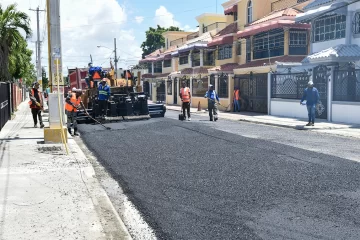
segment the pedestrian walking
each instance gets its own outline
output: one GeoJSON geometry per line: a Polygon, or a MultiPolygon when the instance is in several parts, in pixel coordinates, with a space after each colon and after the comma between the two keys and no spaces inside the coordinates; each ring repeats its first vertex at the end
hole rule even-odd
{"type": "Polygon", "coordinates": [[[314,126],[315,120],[316,106],[318,103],[320,98],[318,90],[313,86],[313,82],[311,81],[308,82],[308,86],[304,91],[303,96],[300,102],[301,105],[304,105],[303,101],[306,100],[306,104],[308,113],[308,117],[309,121],[307,125],[305,126],[314,126]]]}
{"type": "Polygon", "coordinates": [[[208,109],[209,113],[210,121],[217,121],[218,119],[217,114],[218,116],[218,111],[217,104],[220,101],[218,95],[214,89],[213,85],[209,85],[209,90],[206,92],[205,97],[206,98],[208,99],[208,109]]]}
{"type": "Polygon", "coordinates": [[[109,99],[110,95],[110,87],[107,83],[107,82],[106,78],[103,78],[99,86],[98,87],[98,96],[100,112],[101,117],[103,117],[107,116],[108,104],[109,99]]]}
{"type": "Polygon", "coordinates": [[[240,96],[240,91],[238,87],[235,87],[234,90],[233,102],[234,106],[234,112],[240,112],[241,107],[240,96]]]}
{"type": "Polygon", "coordinates": [[[82,96],[82,90],[80,89],[76,89],[75,92],[73,88],[73,92],[69,95],[67,96],[65,105],[65,109],[67,117],[67,125],[68,131],[72,136],[72,133],[71,124],[72,124],[74,129],[74,133],[73,135],[78,136],[79,136],[78,132],[77,123],[77,113],[78,109],[80,109],[82,105],[81,94],[82,96]]]}
{"type": "Polygon", "coordinates": [[[37,127],[38,118],[40,123],[40,128],[43,128],[44,126],[42,118],[41,112],[43,109],[43,98],[42,94],[39,90],[39,88],[40,84],[37,82],[35,82],[29,94],[30,96],[30,101],[28,102],[30,107],[33,118],[34,124],[34,128],[38,128],[37,127]]]}
{"type": "Polygon", "coordinates": [[[188,121],[191,121],[190,109],[191,103],[191,97],[190,88],[186,86],[185,82],[182,82],[182,87],[180,90],[180,96],[182,103],[182,110],[184,118],[185,121],[186,119],[185,111],[187,111],[188,121]]]}

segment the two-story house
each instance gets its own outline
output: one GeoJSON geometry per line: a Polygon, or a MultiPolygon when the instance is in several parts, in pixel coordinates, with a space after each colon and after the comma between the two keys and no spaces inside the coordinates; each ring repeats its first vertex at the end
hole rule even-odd
{"type": "Polygon", "coordinates": [[[296,22],[311,24],[310,51],[308,56],[302,61],[302,65],[298,66],[285,66],[289,69],[287,74],[273,74],[272,79],[272,100],[271,114],[294,117],[302,117],[306,118],[306,110],[298,104],[300,98],[308,80],[312,79],[315,87],[319,90],[320,96],[320,101],[317,107],[317,118],[327,119],[329,121],[352,123],[360,123],[360,70],[359,66],[360,54],[360,3],[352,0],[341,1],[339,0],[314,0],[304,8],[304,13],[301,13],[296,16],[296,22]],[[276,103],[272,101],[276,98],[280,99],[281,103],[276,103]],[[287,87],[283,88],[285,80],[287,87]]]}

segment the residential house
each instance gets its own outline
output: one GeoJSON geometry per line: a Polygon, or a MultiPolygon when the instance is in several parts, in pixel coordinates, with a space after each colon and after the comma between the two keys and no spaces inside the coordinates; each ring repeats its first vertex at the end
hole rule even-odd
{"type": "Polygon", "coordinates": [[[352,123],[360,124],[360,71],[359,67],[360,53],[360,2],[331,0],[314,0],[304,8],[305,12],[297,15],[296,20],[297,23],[311,23],[311,34],[310,55],[303,60],[301,65],[291,65],[278,67],[278,69],[287,69],[287,74],[273,74],[272,78],[271,109],[271,114],[294,117],[307,117],[307,110],[299,105],[299,100],[308,80],[312,79],[315,87],[319,90],[320,96],[320,103],[317,107],[317,118],[327,119],[329,121],[352,123]],[[279,101],[273,101],[276,97],[279,101]]]}

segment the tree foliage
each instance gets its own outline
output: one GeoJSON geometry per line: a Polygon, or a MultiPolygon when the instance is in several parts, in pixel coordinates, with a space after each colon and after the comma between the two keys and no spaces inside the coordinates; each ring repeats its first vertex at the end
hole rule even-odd
{"type": "Polygon", "coordinates": [[[21,35],[21,31],[25,33],[26,38],[30,37],[32,32],[30,27],[29,18],[26,13],[16,10],[16,4],[11,4],[4,10],[0,4],[0,81],[5,81],[14,79],[24,78],[25,82],[36,80],[34,66],[31,62],[32,51],[28,49],[26,39],[21,35]]]}
{"type": "Polygon", "coordinates": [[[146,32],[146,40],[142,43],[141,47],[143,52],[142,57],[145,58],[145,56],[164,46],[165,44],[165,40],[163,36],[162,37],[162,33],[169,31],[183,31],[176,27],[172,26],[168,28],[164,28],[157,25],[157,28],[154,28],[150,27],[146,32]]]}
{"type": "Polygon", "coordinates": [[[49,86],[49,78],[48,80],[47,75],[45,69],[46,68],[42,68],[42,88],[45,89],[49,86]]]}

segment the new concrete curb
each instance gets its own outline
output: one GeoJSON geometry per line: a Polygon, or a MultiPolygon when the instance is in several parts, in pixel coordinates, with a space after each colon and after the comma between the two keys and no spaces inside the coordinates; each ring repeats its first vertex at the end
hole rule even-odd
{"type": "Polygon", "coordinates": [[[132,238],[128,231],[128,230],[119,215],[106,192],[96,177],[95,169],[94,168],[82,149],[82,141],[77,141],[71,136],[69,136],[68,144],[71,146],[71,150],[75,150],[78,155],[83,158],[89,163],[86,170],[82,169],[82,177],[89,191],[89,196],[92,200],[97,213],[104,229],[106,235],[106,239],[133,240],[132,238]]]}

